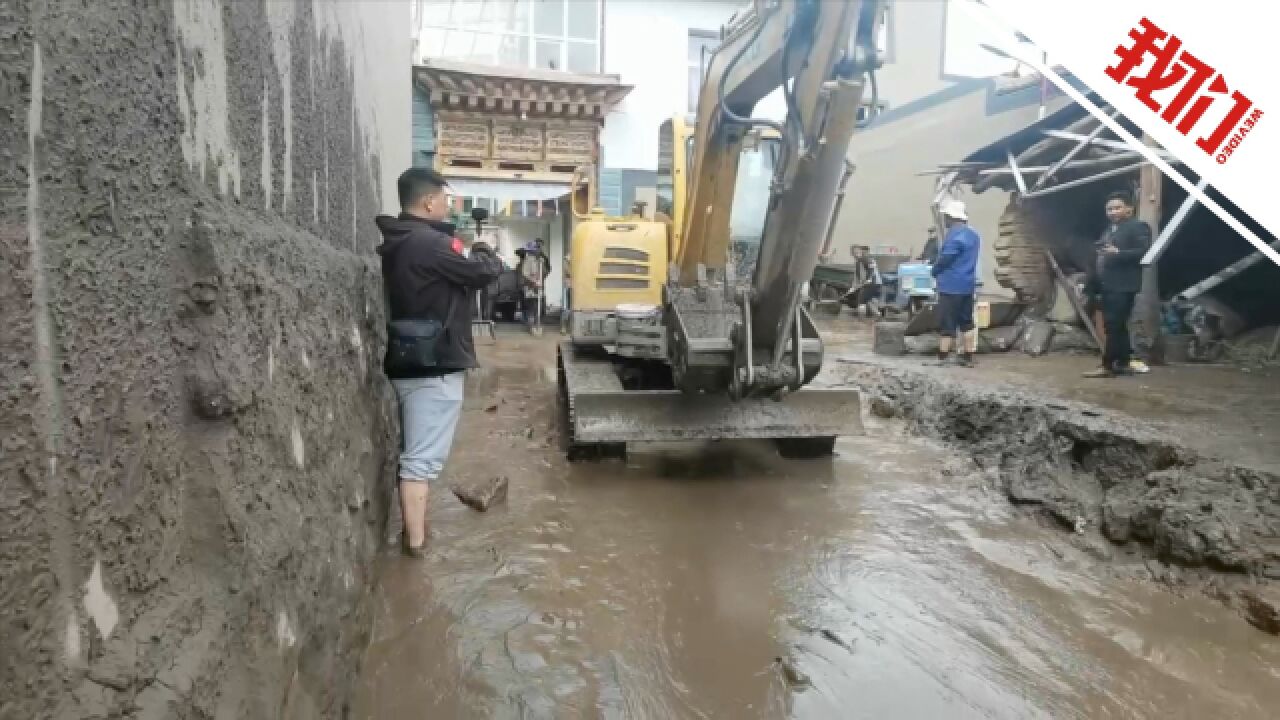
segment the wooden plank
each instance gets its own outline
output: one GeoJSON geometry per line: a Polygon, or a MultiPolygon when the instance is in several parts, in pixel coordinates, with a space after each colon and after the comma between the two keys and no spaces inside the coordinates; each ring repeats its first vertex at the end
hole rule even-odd
{"type": "Polygon", "coordinates": [[[539,161],[544,159],[545,140],[543,127],[539,124],[524,122],[494,120],[492,130],[492,157],[497,160],[524,161],[539,161]]]}
{"type": "Polygon", "coordinates": [[[1105,352],[1105,347],[1092,320],[1081,305],[1073,289],[1070,285],[1053,255],[1047,248],[1044,253],[1048,260],[1061,290],[1067,294],[1068,300],[1099,348],[1100,354],[1105,352]]]}

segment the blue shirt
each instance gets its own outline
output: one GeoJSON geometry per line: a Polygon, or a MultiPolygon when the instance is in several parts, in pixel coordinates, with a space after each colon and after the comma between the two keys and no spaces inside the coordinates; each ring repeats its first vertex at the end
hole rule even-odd
{"type": "Polygon", "coordinates": [[[941,293],[954,294],[972,294],[976,289],[976,273],[981,244],[980,236],[966,224],[953,226],[947,232],[932,270],[936,280],[937,291],[941,293]]]}

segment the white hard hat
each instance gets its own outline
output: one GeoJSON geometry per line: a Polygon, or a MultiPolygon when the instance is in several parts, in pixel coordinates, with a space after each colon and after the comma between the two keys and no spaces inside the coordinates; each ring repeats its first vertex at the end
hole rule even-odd
{"type": "Polygon", "coordinates": [[[945,216],[964,221],[968,221],[965,204],[961,201],[956,200],[952,200],[945,203],[940,212],[945,216]]]}

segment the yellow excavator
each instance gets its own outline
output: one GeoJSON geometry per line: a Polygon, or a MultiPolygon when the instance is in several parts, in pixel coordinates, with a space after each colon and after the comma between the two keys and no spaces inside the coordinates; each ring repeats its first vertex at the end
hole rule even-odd
{"type": "MultiPolygon", "coordinates": [[[[881,63],[876,43],[884,16],[883,0],[757,0],[722,29],[720,43],[707,62],[696,117],[673,117],[660,127],[656,217],[604,215],[588,192],[588,212],[579,212],[570,245],[572,287],[567,338],[558,348],[558,382],[570,461],[624,455],[628,443],[755,438],[774,439],[784,457],[829,456],[837,436],[861,433],[859,396],[855,390],[806,388],[822,367],[823,343],[802,298],[826,239],[846,166],[846,155],[866,86],[876,91],[874,73],[881,63]],[[758,101],[781,87],[788,111],[784,123],[750,116],[758,101]]],[[[587,166],[574,177],[574,196],[582,178],[595,172],[587,166]]]]}

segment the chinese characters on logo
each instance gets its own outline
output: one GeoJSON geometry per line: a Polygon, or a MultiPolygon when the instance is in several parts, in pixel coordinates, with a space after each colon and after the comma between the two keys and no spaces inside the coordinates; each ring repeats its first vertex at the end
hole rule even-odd
{"type": "Polygon", "coordinates": [[[1118,61],[1106,70],[1107,75],[1117,82],[1136,88],[1135,97],[1165,120],[1185,136],[1189,134],[1216,100],[1229,96],[1232,105],[1216,128],[1206,136],[1197,139],[1195,144],[1219,163],[1225,163],[1262,116],[1262,112],[1241,91],[1231,91],[1223,75],[1208,64],[1184,49],[1179,38],[1160,29],[1147,18],[1142,18],[1139,29],[1130,30],[1129,37],[1134,41],[1131,47],[1118,46],[1115,51],[1118,61]],[[1153,93],[1170,89],[1177,86],[1177,94],[1163,106],[1153,97],[1153,93]],[[1134,72],[1146,62],[1149,55],[1154,61],[1144,75],[1134,72]],[[1208,83],[1207,92],[1200,92],[1208,83]]]}

